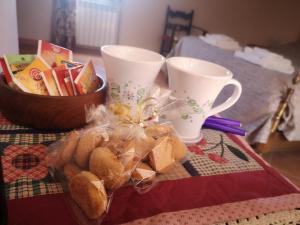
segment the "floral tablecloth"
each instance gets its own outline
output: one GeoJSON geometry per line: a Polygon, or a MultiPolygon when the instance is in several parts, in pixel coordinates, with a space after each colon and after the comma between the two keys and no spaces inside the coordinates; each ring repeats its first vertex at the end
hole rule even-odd
{"type": "MultiPolygon", "coordinates": [[[[265,162],[239,137],[212,130],[203,130],[204,139],[195,145],[190,145],[186,159],[174,166],[171,171],[159,177],[161,182],[150,191],[142,195],[138,194],[130,185],[116,191],[108,214],[102,224],[216,224],[295,224],[300,223],[300,196],[300,191],[284,177],[278,173],[265,162]]],[[[46,146],[63,137],[66,133],[54,132],[50,133],[14,125],[0,115],[0,151],[3,177],[1,184],[2,193],[1,216],[1,221],[5,221],[9,224],[36,225],[61,224],[65,225],[76,224],[75,220],[62,192],[62,186],[50,176],[45,162],[46,146]]]]}

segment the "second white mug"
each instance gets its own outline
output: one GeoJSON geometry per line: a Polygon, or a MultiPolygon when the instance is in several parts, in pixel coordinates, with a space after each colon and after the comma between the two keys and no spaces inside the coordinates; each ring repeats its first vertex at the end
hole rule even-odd
{"type": "Polygon", "coordinates": [[[232,72],[222,66],[209,62],[197,59],[184,57],[172,57],[166,60],[169,80],[169,87],[176,98],[185,100],[185,104],[179,111],[179,115],[175,118],[170,118],[179,136],[186,142],[193,143],[198,141],[201,139],[200,130],[206,118],[219,113],[231,107],[240,97],[242,90],[241,84],[236,80],[232,78],[233,76],[232,72]],[[223,103],[213,108],[212,107],[215,100],[225,85],[234,85],[235,87],[233,94],[223,103]]]}

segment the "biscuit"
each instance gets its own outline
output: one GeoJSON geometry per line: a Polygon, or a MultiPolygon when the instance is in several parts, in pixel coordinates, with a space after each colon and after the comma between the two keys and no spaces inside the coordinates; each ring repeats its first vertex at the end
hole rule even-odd
{"type": "Polygon", "coordinates": [[[163,173],[175,162],[173,148],[172,150],[172,145],[169,137],[167,136],[163,136],[165,137],[161,137],[158,141],[158,144],[153,148],[149,155],[149,162],[151,166],[156,172],[163,173]]]}
{"type": "Polygon", "coordinates": [[[100,133],[94,130],[91,130],[82,135],[78,143],[75,154],[75,160],[78,165],[82,168],[86,168],[88,165],[89,158],[90,154],[94,148],[95,149],[101,143],[102,139],[102,137],[100,133]]]}
{"type": "Polygon", "coordinates": [[[73,177],[83,171],[75,164],[71,162],[70,162],[66,164],[65,164],[63,169],[64,173],[64,174],[69,181],[72,177],[73,177]]]}
{"type": "Polygon", "coordinates": [[[126,182],[125,178],[123,182],[124,169],[125,170],[124,166],[118,159],[116,155],[112,153],[112,152],[109,148],[105,147],[99,147],[95,149],[94,149],[91,154],[89,164],[89,168],[92,173],[93,173],[100,178],[98,179],[103,179],[105,187],[109,189],[115,189],[122,185],[122,184],[126,182]]]}
{"type": "Polygon", "coordinates": [[[176,161],[177,159],[177,161],[182,159],[185,155],[187,151],[186,145],[177,137],[174,135],[169,135],[172,146],[173,151],[174,153],[174,157],[176,161]]]}
{"type": "Polygon", "coordinates": [[[56,163],[56,167],[59,168],[60,168],[63,166],[72,159],[74,153],[78,142],[79,136],[79,132],[75,131],[72,131],[65,139],[61,144],[59,148],[58,149],[58,155],[56,163]]]}
{"type": "Polygon", "coordinates": [[[107,195],[103,183],[99,180],[97,176],[87,171],[83,171],[75,176],[70,180],[69,186],[70,192],[72,199],[76,202],[86,215],[90,219],[96,219],[100,217],[105,211],[107,207],[107,195]]]}
{"type": "Polygon", "coordinates": [[[132,174],[131,178],[133,178],[135,180],[141,181],[146,180],[148,181],[153,179],[154,178],[156,173],[148,164],[142,162],[140,163],[139,163],[135,170],[132,174]]]}

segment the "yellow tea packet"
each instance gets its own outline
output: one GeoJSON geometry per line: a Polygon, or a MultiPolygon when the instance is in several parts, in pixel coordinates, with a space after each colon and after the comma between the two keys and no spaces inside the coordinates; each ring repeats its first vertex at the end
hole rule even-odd
{"type": "Polygon", "coordinates": [[[48,95],[48,92],[41,75],[41,72],[50,68],[44,60],[37,56],[32,62],[31,64],[27,66],[24,70],[17,73],[13,78],[14,83],[22,90],[25,92],[35,94],[44,95],[48,95]]]}

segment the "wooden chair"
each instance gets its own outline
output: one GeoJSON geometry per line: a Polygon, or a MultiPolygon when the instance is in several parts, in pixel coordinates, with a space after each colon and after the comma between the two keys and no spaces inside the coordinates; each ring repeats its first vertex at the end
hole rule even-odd
{"type": "MultiPolygon", "coordinates": [[[[260,143],[255,147],[255,149],[258,153],[263,154],[267,153],[274,149],[287,150],[298,148],[300,147],[300,141],[288,142],[284,137],[278,130],[279,125],[282,120],[284,114],[288,108],[288,104],[294,93],[294,91],[293,87],[289,87],[291,88],[288,88],[285,95],[280,103],[278,108],[272,120],[271,132],[267,143],[264,144],[260,143]]],[[[300,69],[295,75],[292,81],[293,85],[300,85],[300,69]]]]}
{"type": "Polygon", "coordinates": [[[160,52],[161,54],[166,56],[170,51],[179,39],[179,35],[190,35],[191,33],[194,10],[191,10],[191,11],[187,13],[182,11],[174,11],[168,6],[166,15],[165,26],[163,35],[162,40],[160,52]]]}

